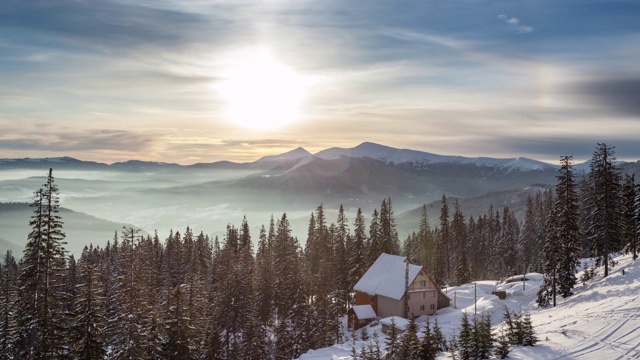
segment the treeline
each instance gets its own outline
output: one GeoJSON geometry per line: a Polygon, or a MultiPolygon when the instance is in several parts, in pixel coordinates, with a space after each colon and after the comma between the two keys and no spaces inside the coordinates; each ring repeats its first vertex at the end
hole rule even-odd
{"type": "Polygon", "coordinates": [[[336,222],[328,223],[322,204],[310,216],[308,236],[304,248],[292,234],[286,213],[262,226],[255,242],[246,217],[238,228],[229,224],[222,240],[187,229],[183,232],[172,232],[163,240],[158,234],[142,236],[137,229],[125,228],[103,247],[86,246],[79,259],[67,254],[62,219],[59,215],[59,193],[50,170],[47,182],[34,193],[28,241],[20,262],[8,251],[0,270],[0,359],[289,359],[298,357],[309,349],[325,347],[344,341],[341,319],[352,302],[352,287],[381,252],[398,253],[400,248],[390,199],[385,199],[373,215],[368,231],[362,211],[358,211],[352,227],[341,207],[336,222]]]}
{"type": "Polygon", "coordinates": [[[455,285],[481,279],[497,279],[527,272],[539,272],[545,274],[545,281],[538,298],[539,306],[546,306],[555,302],[556,294],[566,297],[572,295],[572,290],[577,283],[576,274],[582,257],[592,257],[596,259],[595,266],[604,266],[604,275],[608,276],[611,256],[624,250],[636,259],[640,220],[640,188],[632,174],[623,175],[616,163],[614,147],[599,143],[591,160],[589,173],[579,179],[574,173],[571,156],[562,156],[555,191],[548,190],[527,198],[523,220],[518,222],[514,213],[506,206],[502,210],[490,208],[488,212],[476,219],[472,217],[466,222],[456,198],[452,212],[446,195],[442,197],[441,213],[435,229],[430,228],[426,205],[422,209],[422,214],[418,231],[411,234],[404,243],[403,253],[415,262],[424,266],[440,285],[455,285]]]}

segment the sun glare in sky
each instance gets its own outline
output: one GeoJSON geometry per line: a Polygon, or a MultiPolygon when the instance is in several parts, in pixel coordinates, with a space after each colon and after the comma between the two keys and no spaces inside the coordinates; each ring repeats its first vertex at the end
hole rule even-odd
{"type": "Polygon", "coordinates": [[[227,115],[231,121],[245,128],[258,129],[270,129],[279,127],[296,121],[299,117],[305,89],[303,80],[292,67],[280,61],[270,52],[264,48],[247,53],[230,64],[224,80],[218,89],[226,103],[227,115]]]}

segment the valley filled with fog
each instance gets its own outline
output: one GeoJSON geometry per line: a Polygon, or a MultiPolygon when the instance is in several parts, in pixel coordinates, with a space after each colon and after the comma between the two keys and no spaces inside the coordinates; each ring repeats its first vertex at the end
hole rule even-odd
{"type": "MultiPolygon", "coordinates": [[[[352,222],[359,207],[368,220],[383,199],[391,198],[401,240],[418,228],[421,207],[426,204],[432,226],[436,224],[442,195],[457,199],[465,216],[477,216],[486,212],[491,205],[498,210],[506,206],[518,216],[522,216],[526,198],[552,187],[556,180],[557,166],[523,158],[503,159],[448,157],[368,143],[349,149],[329,149],[313,155],[300,148],[284,154],[266,157],[251,163],[220,162],[207,164],[182,165],[153,162],[132,161],[110,165],[67,158],[33,159],[0,159],[0,219],[3,230],[0,248],[20,250],[26,240],[30,211],[27,205],[33,197],[33,192],[45,181],[47,169],[52,168],[59,190],[69,249],[76,254],[87,244],[103,245],[125,226],[133,226],[151,234],[156,230],[162,239],[173,230],[183,232],[188,225],[197,234],[201,231],[211,236],[222,236],[228,224],[238,225],[245,215],[253,233],[257,234],[261,225],[268,224],[272,215],[276,218],[287,212],[294,233],[304,245],[310,215],[318,205],[323,204],[329,220],[334,221],[341,204],[348,218],[352,222]]],[[[635,172],[637,163],[622,164],[624,171],[635,172]]],[[[587,167],[578,164],[577,176],[587,167]]]]}

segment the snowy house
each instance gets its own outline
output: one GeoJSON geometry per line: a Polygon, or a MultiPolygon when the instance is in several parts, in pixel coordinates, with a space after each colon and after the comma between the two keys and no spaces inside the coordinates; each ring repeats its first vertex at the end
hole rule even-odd
{"type": "Polygon", "coordinates": [[[395,316],[406,318],[410,316],[433,315],[438,309],[450,306],[451,299],[445,294],[441,290],[422,266],[411,264],[406,257],[387,254],[383,253],[374,263],[354,286],[356,306],[370,305],[377,317],[384,318],[395,316]]]}
{"type": "Polygon", "coordinates": [[[371,305],[356,305],[351,308],[347,313],[349,326],[352,329],[356,330],[361,328],[365,326],[378,317],[377,316],[371,305]]]}

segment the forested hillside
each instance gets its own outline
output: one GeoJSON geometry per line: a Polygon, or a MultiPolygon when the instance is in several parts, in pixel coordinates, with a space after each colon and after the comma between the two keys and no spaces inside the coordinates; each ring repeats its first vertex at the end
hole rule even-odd
{"type": "Polygon", "coordinates": [[[310,349],[326,347],[346,340],[341,319],[352,303],[352,287],[380,253],[404,254],[417,264],[423,265],[440,285],[457,285],[480,279],[502,278],[519,273],[538,271],[547,275],[538,297],[539,306],[547,306],[556,296],[569,297],[575,284],[576,260],[585,255],[595,257],[607,276],[610,254],[622,251],[632,252],[635,259],[640,200],[633,176],[622,177],[614,162],[613,149],[602,144],[595,151],[590,174],[579,184],[574,181],[570,156],[563,159],[555,191],[540,191],[528,198],[522,224],[508,207],[496,208],[490,206],[482,216],[466,218],[458,202],[443,196],[437,226],[431,227],[425,206],[415,232],[400,242],[391,198],[384,199],[367,220],[360,209],[354,219],[347,219],[342,206],[335,221],[328,219],[321,203],[310,216],[304,246],[292,233],[287,213],[272,218],[253,235],[246,217],[239,226],[228,225],[222,239],[188,229],[146,236],[133,227],[125,227],[103,246],[87,245],[77,259],[66,251],[64,212],[59,207],[59,192],[51,170],[45,184],[34,192],[30,215],[23,220],[29,223],[28,242],[20,260],[8,250],[0,272],[0,353],[7,357],[143,359],[147,358],[274,359],[294,359],[310,349]]]}

